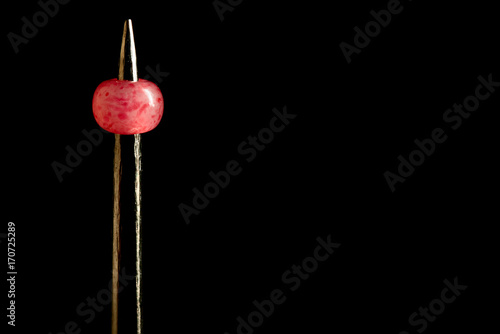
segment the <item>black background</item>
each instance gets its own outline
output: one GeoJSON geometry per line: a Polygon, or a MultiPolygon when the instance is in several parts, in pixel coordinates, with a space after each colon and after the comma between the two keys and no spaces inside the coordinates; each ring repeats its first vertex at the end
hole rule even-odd
{"type": "MultiPolygon", "coordinates": [[[[143,136],[144,306],[145,332],[236,333],[237,316],[246,317],[254,308],[251,301],[268,299],[271,290],[282,289],[288,298],[254,333],[353,333],[374,332],[397,333],[410,328],[407,317],[439,296],[445,279],[469,286],[427,329],[426,333],[486,332],[495,323],[497,298],[494,273],[496,248],[498,123],[493,120],[500,102],[496,92],[454,132],[442,120],[443,112],[474,92],[480,75],[500,81],[498,34],[500,21],[493,2],[463,2],[403,1],[404,9],[348,65],[338,45],[343,41],[353,45],[354,26],[362,27],[372,19],[369,11],[385,9],[388,1],[293,2],[245,0],[220,21],[211,1],[127,2],[72,1],[59,7],[59,12],[16,54],[5,36],[2,53],[4,78],[3,157],[4,197],[1,233],[6,232],[8,220],[16,223],[17,277],[16,290],[16,328],[6,327],[9,333],[61,333],[68,322],[75,321],[83,333],[110,333],[110,305],[88,324],[75,312],[78,305],[107,286],[111,276],[111,258],[113,135],[109,134],[60,183],[51,165],[55,161],[64,163],[67,144],[74,149],[84,138],[82,130],[97,129],[91,108],[92,94],[100,82],[117,76],[119,51],[124,19],[133,19],[140,77],[147,76],[146,65],[170,74],[158,84],[165,98],[165,113],[159,127],[143,136]],[[208,172],[222,170],[229,160],[242,161],[242,172],[187,226],[177,208],[180,203],[191,204],[193,187],[202,188],[209,179],[208,172]],[[400,154],[406,157],[415,147],[414,140],[427,138],[435,127],[444,127],[449,138],[392,194],[382,174],[396,171],[400,154]],[[292,293],[281,280],[282,273],[312,254],[318,237],[330,236],[342,246],[292,293]],[[236,150],[241,142],[269,125],[273,108],[284,109],[298,116],[249,164],[236,150]]],[[[122,136],[123,164],[122,197],[122,264],[129,275],[134,272],[133,136],[122,136]]],[[[3,3],[3,34],[21,34],[22,17],[31,18],[40,8],[35,0],[3,3]]],[[[135,333],[133,282],[120,294],[120,333],[135,333]]],[[[7,286],[3,285],[2,309],[6,312],[7,286]]],[[[6,241],[2,240],[2,252],[6,253],[6,241]]]]}

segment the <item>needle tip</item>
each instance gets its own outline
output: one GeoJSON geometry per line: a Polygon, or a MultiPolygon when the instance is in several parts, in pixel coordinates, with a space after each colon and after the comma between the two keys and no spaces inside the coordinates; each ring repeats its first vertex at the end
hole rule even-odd
{"type": "Polygon", "coordinates": [[[119,69],[118,80],[138,81],[137,70],[137,64],[135,44],[132,22],[132,19],[127,19],[124,24],[124,28],[122,38],[121,50],[120,54],[119,69]]]}

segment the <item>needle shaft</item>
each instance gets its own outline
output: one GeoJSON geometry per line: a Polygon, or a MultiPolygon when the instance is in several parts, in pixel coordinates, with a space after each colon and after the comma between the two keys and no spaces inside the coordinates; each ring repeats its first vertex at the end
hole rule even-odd
{"type": "MultiPolygon", "coordinates": [[[[112,334],[118,334],[118,301],[119,281],[120,259],[120,188],[122,167],[121,160],[121,139],[119,134],[115,134],[114,167],[114,187],[113,242],[112,277],[112,334]]],[[[131,20],[125,20],[120,54],[118,80],[138,81],[137,70],[137,62],[133,29],[131,20]]],[[[142,258],[138,256],[142,251],[140,242],[136,242],[137,266],[137,277],[136,277],[138,317],[138,334],[142,333],[142,292],[140,288],[142,284],[141,278],[142,270],[142,258]]],[[[135,135],[135,146],[139,146],[139,164],[137,161],[137,153],[134,147],[134,151],[136,155],[136,226],[137,240],[142,239],[140,224],[140,181],[137,180],[140,178],[140,135],[135,135]]]]}

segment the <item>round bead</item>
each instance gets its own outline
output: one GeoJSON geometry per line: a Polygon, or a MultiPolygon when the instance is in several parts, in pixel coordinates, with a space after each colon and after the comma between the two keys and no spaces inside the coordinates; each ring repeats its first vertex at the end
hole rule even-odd
{"type": "Polygon", "coordinates": [[[137,134],[150,131],[158,125],[162,117],[164,108],[163,97],[159,88],[153,83],[147,80],[141,79],[136,82],[124,80],[111,79],[101,83],[97,88],[94,93],[92,105],[94,116],[97,122],[103,129],[116,134],[137,134]]]}

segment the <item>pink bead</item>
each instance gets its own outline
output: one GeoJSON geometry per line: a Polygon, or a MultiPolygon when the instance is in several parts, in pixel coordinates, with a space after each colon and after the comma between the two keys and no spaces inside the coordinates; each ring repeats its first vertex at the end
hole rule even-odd
{"type": "Polygon", "coordinates": [[[94,116],[98,124],[104,129],[110,132],[118,134],[137,134],[150,131],[158,125],[162,117],[164,108],[163,97],[159,88],[153,83],[147,80],[141,79],[136,82],[124,80],[111,79],[101,83],[96,89],[93,98],[92,106],[94,116]]]}

